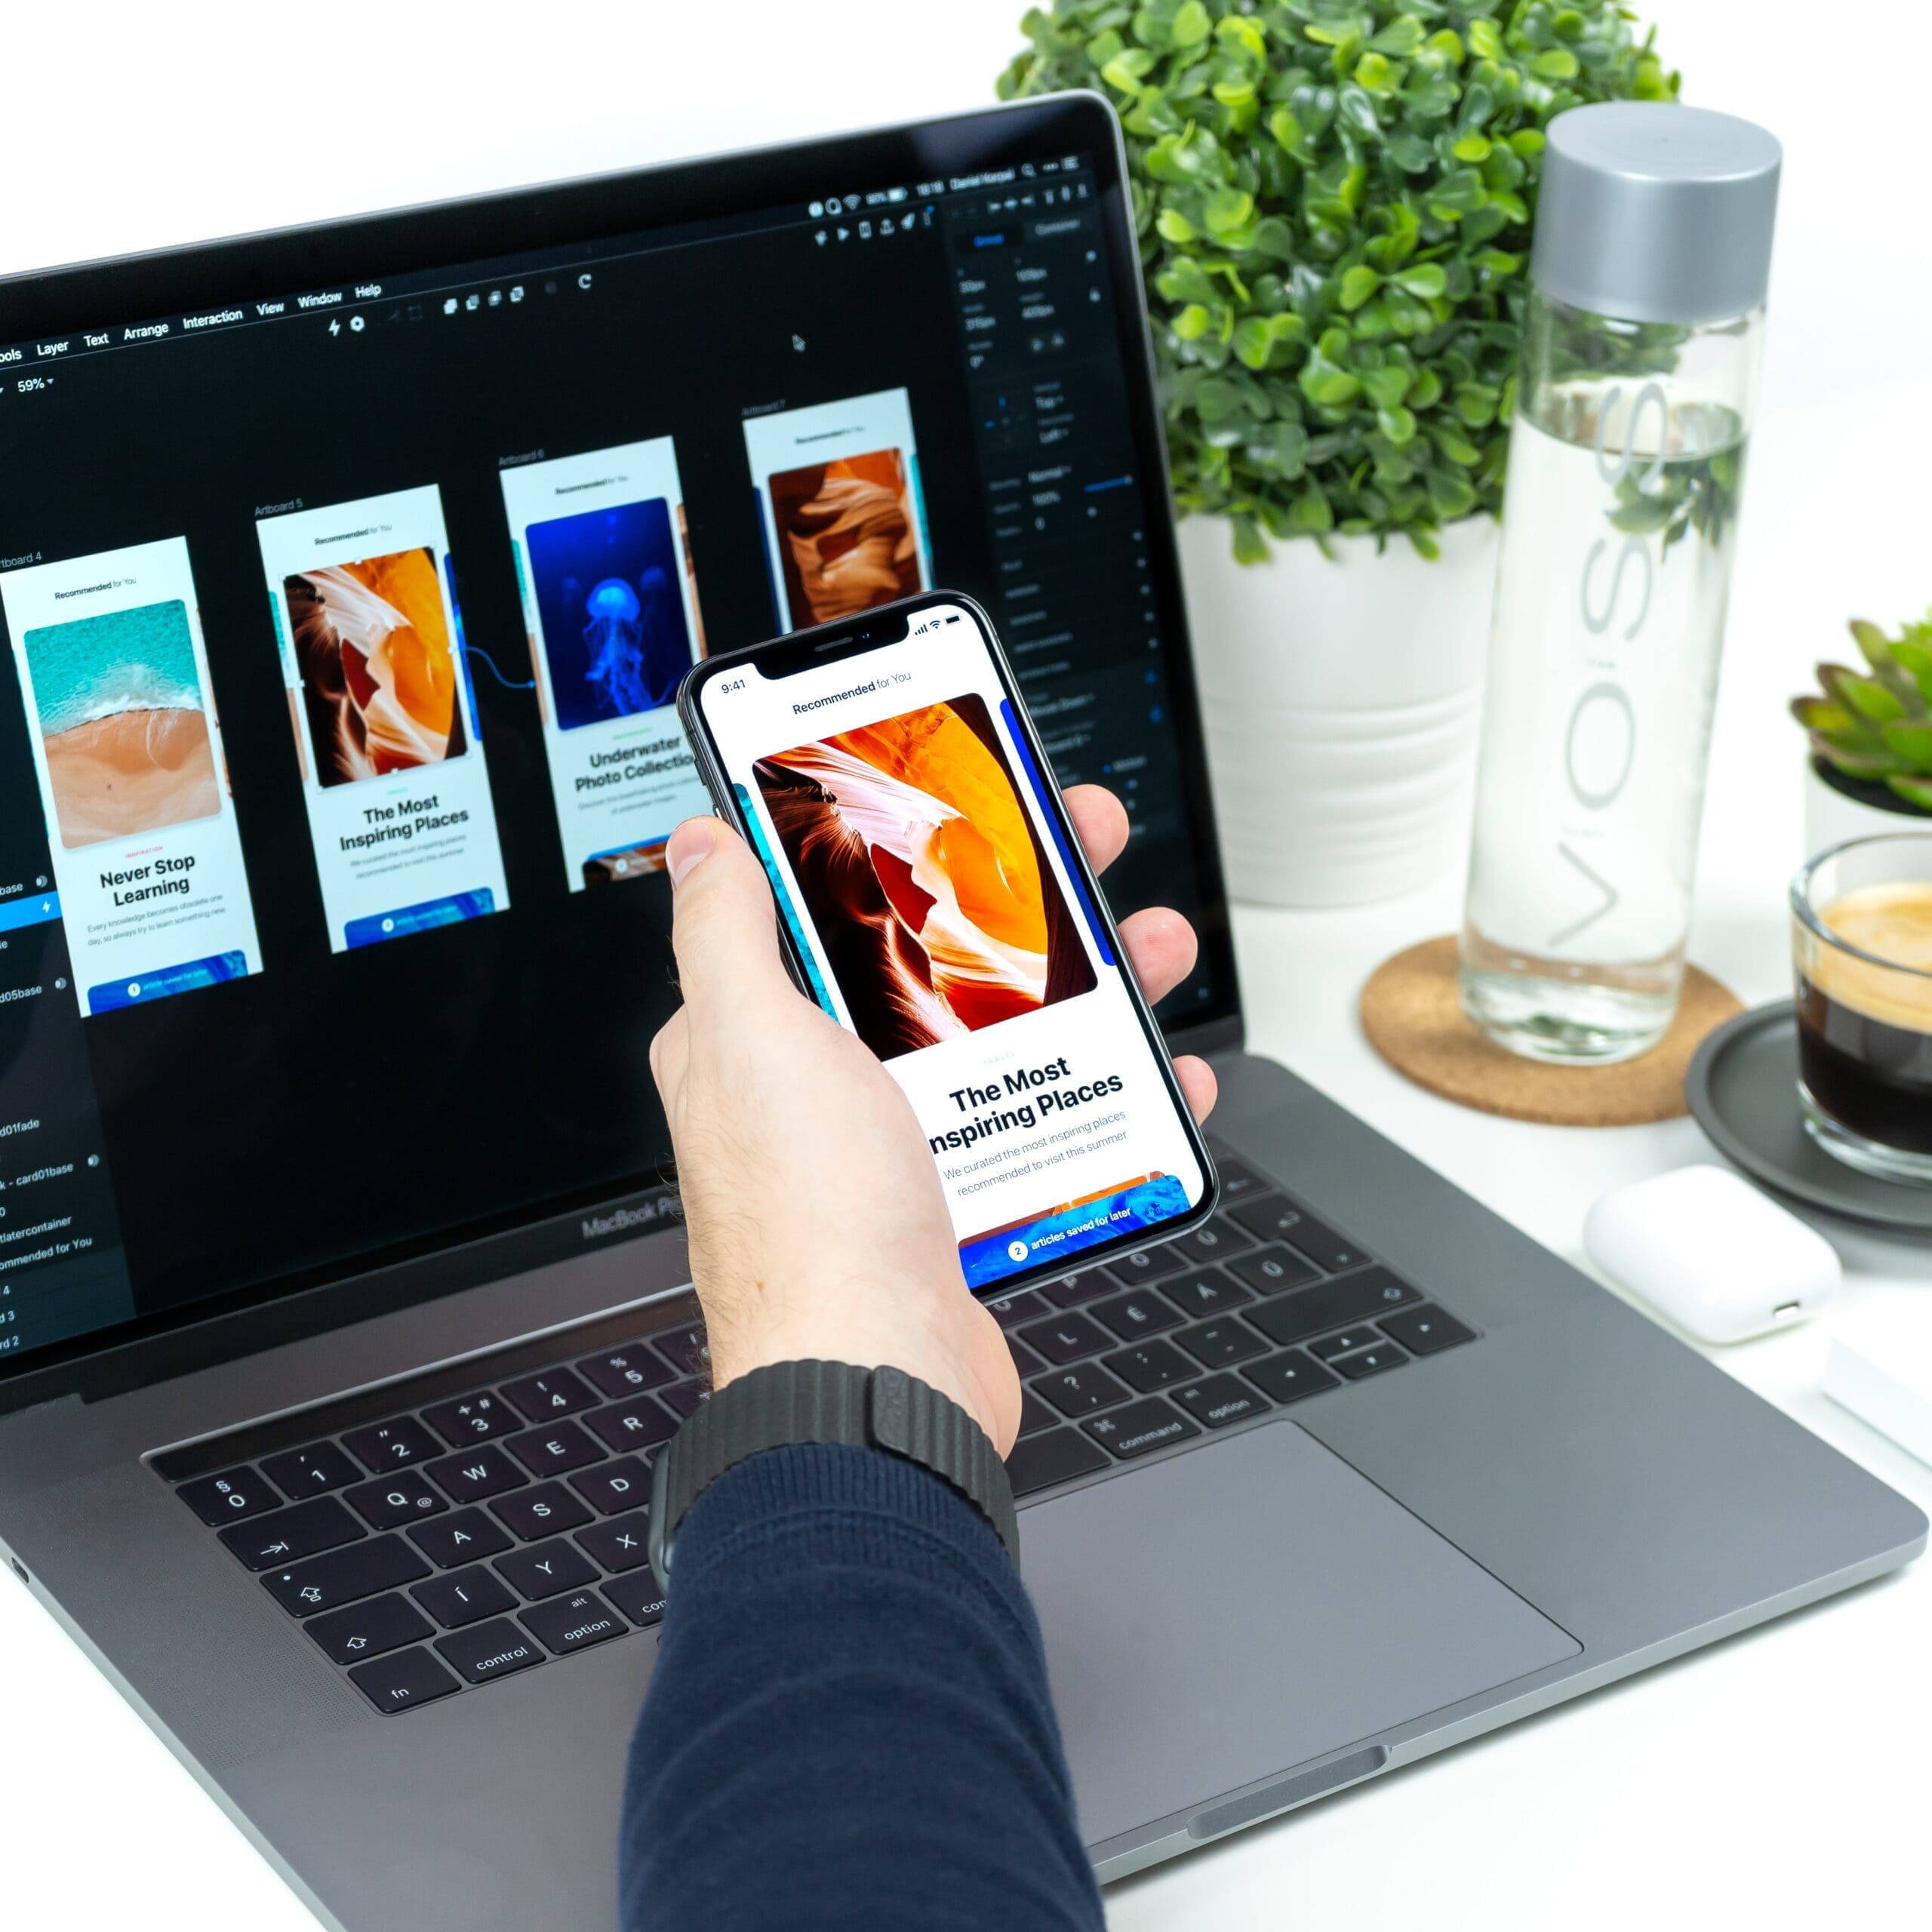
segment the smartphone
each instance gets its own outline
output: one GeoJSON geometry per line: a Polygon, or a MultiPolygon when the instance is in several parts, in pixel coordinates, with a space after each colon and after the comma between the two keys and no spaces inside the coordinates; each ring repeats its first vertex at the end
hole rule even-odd
{"type": "Polygon", "coordinates": [[[1133,976],[987,615],[964,595],[936,591],[697,664],[682,682],[678,709],[720,813],[753,845],[770,877],[792,965],[801,987],[878,1056],[912,1102],[940,1173],[968,1285],[1001,1293],[1078,1271],[1186,1232],[1212,1212],[1219,1184],[1158,1028],[1133,976]]]}

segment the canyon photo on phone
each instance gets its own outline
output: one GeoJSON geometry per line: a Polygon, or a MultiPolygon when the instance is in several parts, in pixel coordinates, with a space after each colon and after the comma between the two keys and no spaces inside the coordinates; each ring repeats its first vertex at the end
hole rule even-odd
{"type": "Polygon", "coordinates": [[[1005,1291],[1178,1235],[1211,1211],[1217,1190],[1212,1165],[1045,762],[988,617],[967,597],[937,591],[697,665],[684,682],[679,707],[721,814],[749,839],[766,866],[800,979],[822,1008],[876,1053],[909,1098],[938,1164],[969,1286],[1005,1291]]]}

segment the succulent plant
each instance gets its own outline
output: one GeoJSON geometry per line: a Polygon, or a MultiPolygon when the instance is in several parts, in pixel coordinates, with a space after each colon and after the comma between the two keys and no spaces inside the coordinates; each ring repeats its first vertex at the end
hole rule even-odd
{"type": "Polygon", "coordinates": [[[1904,624],[1894,638],[1868,621],[1854,619],[1848,627],[1869,669],[1864,673],[1829,662],[1817,667],[1822,692],[1793,699],[1792,713],[1808,732],[1816,754],[1847,777],[1884,787],[1917,811],[1932,814],[1932,610],[1924,620],[1904,624]]]}
{"type": "Polygon", "coordinates": [[[1161,374],[1177,506],[1229,517],[1237,558],[1265,558],[1271,536],[1403,533],[1427,556],[1441,523],[1500,507],[1532,218],[1547,121],[1571,106],[1611,98],[1672,99],[1678,88],[1619,0],[1057,0],[1022,20],[1029,45],[998,80],[1003,98],[1078,86],[1103,91],[1121,112],[1130,156],[1133,205],[1161,374]]]}

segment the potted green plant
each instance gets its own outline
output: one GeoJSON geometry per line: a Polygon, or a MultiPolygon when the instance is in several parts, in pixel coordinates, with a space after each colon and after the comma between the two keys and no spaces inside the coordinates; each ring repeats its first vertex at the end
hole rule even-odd
{"type": "Polygon", "coordinates": [[[1875,623],[1854,619],[1848,627],[1868,669],[1864,672],[1829,662],[1819,666],[1820,691],[1793,699],[1791,710],[1809,735],[1806,789],[1806,850],[1812,855],[1852,837],[1920,826],[1932,817],[1932,609],[1924,620],[1903,624],[1897,636],[1889,636],[1875,623]]]}
{"type": "Polygon", "coordinates": [[[1205,719],[1232,884],[1238,896],[1281,904],[1339,903],[1387,896],[1436,877],[1460,858],[1480,700],[1527,252],[1546,122],[1571,106],[1607,98],[1672,98],[1677,86],[1615,0],[1062,0],[1023,19],[1029,45],[999,79],[1003,97],[1073,87],[1103,91],[1122,117],[1160,376],[1205,719]]]}

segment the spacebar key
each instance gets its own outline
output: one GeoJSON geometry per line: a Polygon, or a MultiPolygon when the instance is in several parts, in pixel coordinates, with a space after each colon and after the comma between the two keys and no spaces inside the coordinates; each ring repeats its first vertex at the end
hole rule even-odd
{"type": "Polygon", "coordinates": [[[1073,1429],[1061,1429],[1020,1439],[1008,1457],[1006,1466],[1014,1496],[1022,1497],[1107,1466],[1109,1458],[1088,1438],[1073,1429]]]}
{"type": "Polygon", "coordinates": [[[400,1536],[388,1535],[347,1546],[263,1576],[263,1584],[288,1611],[303,1617],[412,1582],[430,1574],[430,1565],[400,1536]]]}

